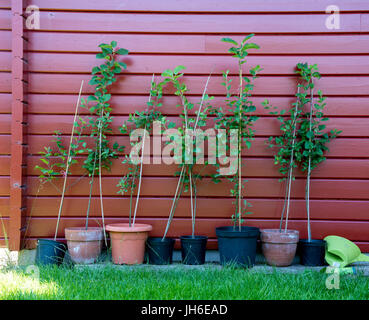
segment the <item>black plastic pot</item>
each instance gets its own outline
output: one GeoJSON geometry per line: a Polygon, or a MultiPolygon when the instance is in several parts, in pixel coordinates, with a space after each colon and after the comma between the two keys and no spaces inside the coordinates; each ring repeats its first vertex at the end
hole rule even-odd
{"type": "Polygon", "coordinates": [[[216,234],[218,238],[218,245],[220,257],[220,263],[223,265],[233,265],[245,267],[250,267],[254,266],[256,257],[257,240],[259,236],[260,232],[259,228],[254,227],[242,226],[240,232],[238,227],[234,228],[233,226],[228,226],[224,227],[220,227],[216,228],[216,234]]]}
{"type": "Polygon", "coordinates": [[[36,264],[51,265],[51,264],[60,265],[63,261],[64,257],[67,250],[67,245],[61,242],[45,239],[38,239],[37,247],[36,252],[36,264]]]}
{"type": "Polygon", "coordinates": [[[189,265],[200,265],[205,263],[206,246],[208,237],[204,236],[181,236],[180,239],[181,243],[182,263],[189,265]]]}
{"type": "Polygon", "coordinates": [[[302,265],[311,266],[321,266],[325,265],[325,257],[326,241],[322,240],[311,240],[310,242],[306,239],[301,239],[299,242],[299,246],[300,262],[302,265]]]}
{"type": "Polygon", "coordinates": [[[173,251],[175,240],[170,238],[165,238],[165,239],[154,237],[149,237],[146,243],[147,257],[149,263],[156,265],[164,265],[171,264],[172,262],[173,251]]]}

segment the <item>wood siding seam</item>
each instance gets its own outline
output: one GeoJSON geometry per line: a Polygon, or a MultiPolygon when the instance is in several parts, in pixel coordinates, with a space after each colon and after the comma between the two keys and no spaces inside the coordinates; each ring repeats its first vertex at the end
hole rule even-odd
{"type": "Polygon", "coordinates": [[[11,65],[12,69],[11,80],[11,92],[12,96],[11,109],[11,153],[10,176],[10,220],[8,234],[9,232],[9,244],[10,250],[21,250],[21,237],[24,217],[26,212],[25,207],[25,161],[24,157],[25,133],[26,122],[25,121],[23,104],[26,84],[24,63],[23,22],[23,0],[12,0],[12,48],[11,65]]]}

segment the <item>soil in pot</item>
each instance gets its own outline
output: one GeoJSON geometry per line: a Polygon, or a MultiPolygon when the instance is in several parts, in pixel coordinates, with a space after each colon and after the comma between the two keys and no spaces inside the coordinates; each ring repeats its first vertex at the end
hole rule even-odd
{"type": "Polygon", "coordinates": [[[67,240],[68,250],[71,259],[74,263],[79,264],[91,264],[95,262],[99,256],[101,252],[102,248],[103,232],[102,228],[96,227],[90,227],[87,229],[83,227],[74,227],[70,228],[65,228],[65,236],[67,240]]]}
{"type": "Polygon", "coordinates": [[[154,265],[166,265],[172,263],[173,252],[175,240],[170,238],[163,238],[165,239],[154,237],[149,237],[146,243],[146,247],[148,262],[154,265]]]}
{"type": "Polygon", "coordinates": [[[148,237],[149,232],[152,230],[152,226],[147,224],[135,224],[134,227],[129,225],[128,223],[118,223],[116,224],[111,224],[106,226],[106,230],[109,231],[110,235],[112,250],[112,259],[114,264],[126,264],[131,265],[138,264],[142,264],[144,260],[145,248],[145,244],[148,237]]]}
{"type": "Polygon", "coordinates": [[[300,255],[300,262],[302,265],[311,266],[324,266],[325,264],[325,259],[326,241],[322,240],[313,240],[309,241],[306,239],[301,239],[299,242],[299,246],[298,250],[300,255]]]}
{"type": "Polygon", "coordinates": [[[65,254],[67,250],[67,245],[61,242],[45,239],[38,239],[37,243],[36,254],[36,264],[49,265],[53,264],[58,265],[62,264],[65,254]]]}
{"type": "Polygon", "coordinates": [[[296,253],[297,245],[299,238],[299,232],[296,230],[279,231],[279,229],[262,229],[261,233],[262,251],[265,257],[268,264],[274,266],[283,267],[291,265],[296,253]]]}
{"type": "Polygon", "coordinates": [[[205,263],[206,246],[208,237],[204,236],[180,236],[181,245],[182,263],[188,265],[201,265],[205,263]]]}
{"type": "Polygon", "coordinates": [[[234,228],[233,226],[229,226],[223,227],[216,228],[216,234],[218,238],[218,243],[220,259],[221,264],[226,265],[233,265],[245,267],[251,267],[255,265],[257,241],[260,233],[259,229],[255,227],[242,226],[240,232],[238,227],[234,228]]]}

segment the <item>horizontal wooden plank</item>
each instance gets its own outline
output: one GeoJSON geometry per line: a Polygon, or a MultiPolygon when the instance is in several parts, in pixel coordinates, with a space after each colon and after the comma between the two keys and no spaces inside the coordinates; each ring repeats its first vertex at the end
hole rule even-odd
{"type": "MultiPolygon", "coordinates": [[[[329,159],[317,167],[312,173],[312,177],[317,178],[352,178],[369,179],[369,160],[355,159],[357,160],[337,159],[329,159]]],[[[242,173],[244,177],[281,177],[278,171],[278,167],[274,163],[274,158],[243,158],[243,169],[242,173]]],[[[153,158],[145,158],[152,164],[143,164],[143,176],[174,176],[178,170],[178,166],[162,164],[153,165],[153,158]]],[[[104,175],[111,176],[119,176],[123,173],[128,172],[128,165],[121,163],[123,159],[122,157],[119,159],[112,159],[111,171],[104,172],[104,175]]],[[[42,165],[39,156],[31,156],[27,158],[27,175],[39,175],[40,171],[34,168],[37,165],[42,165]]],[[[80,163],[71,167],[72,175],[79,176],[85,174],[85,170],[81,167],[85,158],[81,157],[77,159],[80,163]]],[[[0,175],[6,175],[10,161],[9,157],[4,156],[0,158],[0,175]],[[1,168],[2,162],[5,168],[1,168]]],[[[197,172],[201,171],[203,175],[216,173],[215,167],[211,165],[206,166],[205,168],[201,165],[196,165],[194,170],[197,172]]],[[[299,170],[295,173],[297,177],[305,177],[306,175],[299,170]]],[[[156,159],[160,161],[161,158],[156,159]]]]}
{"type": "MultiPolygon", "coordinates": [[[[328,158],[332,157],[349,158],[369,158],[369,138],[354,138],[350,139],[340,138],[329,143],[330,152],[326,154],[328,158]]],[[[258,157],[273,156],[273,151],[266,146],[267,138],[257,138],[252,142],[252,147],[248,150],[243,150],[243,155],[258,157]]],[[[36,154],[43,149],[44,146],[51,146],[52,144],[53,137],[48,135],[41,136],[37,135],[29,135],[28,140],[29,145],[28,152],[31,154],[36,154]]],[[[121,145],[129,145],[129,138],[126,136],[116,136],[110,141],[116,141],[121,145]]],[[[10,149],[7,144],[2,146],[0,143],[0,153],[6,154],[6,151],[10,149]],[[4,151],[1,151],[1,147],[3,147],[4,151]]],[[[62,140],[65,146],[69,143],[69,138],[63,135],[62,140]]],[[[0,136],[0,142],[2,138],[7,143],[7,136],[0,136]]]]}
{"type": "Polygon", "coordinates": [[[9,196],[10,188],[10,181],[9,177],[1,176],[0,177],[0,197],[9,196]]]}
{"type": "MultiPolygon", "coordinates": [[[[311,200],[310,206],[311,210],[311,218],[315,220],[358,220],[368,221],[369,201],[365,201],[321,200],[311,200]],[[347,214],[355,211],[355,215],[347,214]]],[[[203,218],[228,218],[233,214],[234,210],[233,200],[229,198],[212,199],[206,198],[198,198],[198,205],[199,210],[198,215],[203,218]]],[[[252,206],[249,210],[254,213],[247,218],[255,219],[279,219],[283,208],[283,200],[277,199],[248,199],[252,206]]],[[[142,217],[163,218],[168,217],[172,202],[172,198],[156,198],[144,197],[140,199],[138,210],[138,216],[142,217]]],[[[30,217],[56,217],[58,212],[60,197],[29,197],[27,201],[28,210],[27,215],[30,217]]],[[[104,212],[107,217],[126,217],[129,212],[129,197],[125,197],[117,196],[104,199],[104,212]]],[[[86,209],[88,205],[88,197],[68,197],[64,200],[62,215],[64,217],[84,217],[86,209]]],[[[293,219],[306,219],[306,213],[305,200],[291,200],[290,211],[293,219]]],[[[178,203],[175,213],[175,217],[190,217],[190,203],[188,199],[181,198],[178,203]]],[[[93,217],[101,217],[100,197],[93,197],[91,203],[91,208],[90,215],[93,217]]]]}
{"type": "MultiPolygon", "coordinates": [[[[73,121],[73,115],[29,115],[28,120],[29,124],[29,128],[28,132],[31,134],[53,134],[56,129],[63,133],[67,134],[71,132],[73,121]]],[[[338,129],[344,131],[339,135],[342,137],[369,137],[369,118],[332,118],[326,122],[327,130],[338,129]]],[[[256,136],[280,135],[280,123],[276,118],[266,117],[260,117],[255,123],[254,127],[256,136]]],[[[111,127],[114,134],[119,134],[119,128],[128,117],[126,116],[116,116],[113,120],[111,127]]],[[[182,120],[178,117],[170,116],[166,120],[180,124],[182,120]]],[[[208,128],[213,128],[212,118],[208,123],[208,128]]],[[[7,115],[0,115],[0,120],[3,116],[5,122],[7,115]]],[[[4,132],[8,132],[6,127],[3,128],[4,132]]]]}
{"type": "MultiPolygon", "coordinates": [[[[90,75],[60,74],[51,74],[33,73],[28,76],[29,83],[28,88],[28,93],[71,93],[75,94],[79,90],[82,79],[86,84],[82,93],[87,94],[92,93],[94,88],[87,84],[91,77],[90,75]]],[[[323,77],[317,84],[316,88],[322,90],[325,95],[357,96],[369,94],[369,77],[365,76],[341,77],[332,76],[330,77],[323,77]]],[[[265,96],[274,95],[294,95],[296,91],[296,77],[290,76],[281,77],[279,76],[269,76],[256,79],[253,94],[265,96]]],[[[118,77],[117,81],[111,88],[111,93],[128,94],[148,94],[150,83],[152,76],[123,74],[118,77]]],[[[187,85],[191,94],[202,94],[205,84],[207,80],[207,76],[185,76],[183,80],[187,85]]],[[[224,88],[221,84],[222,80],[220,76],[213,76],[209,82],[208,89],[208,94],[224,94],[224,88]]],[[[8,92],[10,85],[8,75],[4,73],[0,75],[0,92],[8,92]]],[[[173,88],[168,86],[164,92],[169,94],[174,92],[173,88]]],[[[233,90],[234,92],[238,89],[234,86],[233,90]]]]}
{"type": "Polygon", "coordinates": [[[11,111],[11,94],[0,94],[0,114],[5,113],[10,113],[11,111]]]}
{"type": "MultiPolygon", "coordinates": [[[[294,75],[297,63],[304,62],[311,64],[317,63],[321,74],[343,75],[364,74],[369,74],[369,69],[366,56],[330,56],[251,56],[248,60],[250,67],[258,65],[262,66],[261,75],[294,75]]],[[[160,74],[164,69],[173,69],[180,64],[186,66],[186,73],[191,74],[208,74],[211,69],[213,75],[221,75],[223,71],[229,69],[231,74],[238,74],[238,68],[231,56],[209,56],[187,55],[134,55],[120,59],[126,63],[128,67],[125,73],[145,74],[152,73],[160,74]]],[[[29,64],[28,71],[33,72],[62,73],[90,73],[97,62],[95,54],[68,54],[46,53],[30,53],[27,57],[29,64]]],[[[10,53],[4,52],[0,54],[0,71],[10,71],[10,53]]]]}
{"type": "Polygon", "coordinates": [[[361,26],[362,30],[368,30],[369,28],[369,15],[365,14],[362,15],[361,26]]]}
{"type": "MultiPolygon", "coordinates": [[[[30,94],[26,96],[28,101],[27,110],[29,114],[74,114],[75,110],[75,104],[79,95],[35,94],[30,94]]],[[[327,104],[324,110],[324,114],[328,116],[369,116],[369,109],[366,104],[368,99],[364,97],[329,97],[326,101],[327,104]]],[[[128,96],[113,95],[110,103],[113,109],[112,115],[127,115],[134,111],[143,111],[147,109],[148,95],[126,95],[128,96]]],[[[285,109],[289,109],[295,101],[295,97],[277,97],[253,97],[253,101],[256,107],[256,115],[269,115],[269,110],[265,110],[261,103],[267,98],[271,104],[280,110],[285,109]]],[[[178,104],[178,97],[168,95],[163,97],[161,111],[165,115],[177,115],[180,109],[172,107],[178,104]]],[[[0,102],[0,114],[3,107],[4,113],[11,107],[7,104],[10,99],[10,95],[0,95],[0,101],[4,101],[3,106],[0,102]]],[[[198,104],[201,98],[197,96],[188,96],[189,102],[195,104],[195,108],[188,113],[193,115],[198,108],[198,104]]],[[[216,106],[225,107],[225,98],[220,96],[215,96],[211,103],[216,106]]],[[[79,114],[88,114],[87,110],[80,108],[79,114]]],[[[87,98],[87,96],[82,97],[87,98]]]]}
{"type": "MultiPolygon", "coordinates": [[[[310,194],[312,199],[368,199],[369,180],[329,179],[313,179],[310,194]]],[[[269,198],[283,198],[285,193],[285,188],[284,183],[280,182],[275,178],[249,178],[245,184],[244,193],[245,197],[256,198],[262,197],[269,198]]],[[[145,177],[142,179],[141,196],[173,196],[178,182],[178,177],[145,177]]],[[[230,193],[231,184],[225,180],[215,185],[209,178],[205,178],[197,184],[197,195],[200,197],[228,197],[230,193]]],[[[68,189],[65,195],[74,196],[88,195],[90,183],[90,179],[71,177],[68,180],[68,189]]],[[[117,185],[121,177],[105,177],[102,181],[103,194],[106,196],[116,196],[118,190],[117,185]]],[[[48,184],[43,185],[38,194],[41,196],[51,196],[58,195],[58,190],[62,189],[62,179],[58,179],[53,185],[48,184]]],[[[296,179],[293,184],[291,193],[291,197],[296,198],[304,198],[305,194],[305,179],[296,179]]],[[[36,195],[40,184],[38,177],[28,177],[28,195],[36,195]]],[[[98,183],[93,186],[93,195],[99,195],[98,183]]],[[[5,195],[8,189],[4,187],[3,191],[0,195],[5,195]]],[[[6,181],[7,178],[1,177],[2,181],[6,181]]]]}
{"type": "Polygon", "coordinates": [[[0,156],[0,176],[8,176],[10,173],[10,157],[8,156],[0,156]]]}
{"type": "Polygon", "coordinates": [[[4,218],[0,218],[0,238],[3,238],[8,236],[9,224],[9,218],[5,217],[4,218]]]}
{"type": "Polygon", "coordinates": [[[11,76],[10,72],[0,72],[0,93],[10,93],[11,91],[11,76]]]}
{"type": "MultiPolygon", "coordinates": [[[[332,234],[350,238],[351,240],[360,241],[365,241],[367,238],[367,231],[369,227],[369,222],[337,221],[312,221],[312,237],[320,239],[332,234]],[[355,235],[351,232],[355,229],[355,235]]],[[[38,237],[50,237],[55,233],[56,218],[31,218],[30,221],[27,236],[38,237]]],[[[231,224],[229,219],[198,219],[196,223],[196,234],[202,234],[210,237],[215,238],[215,228],[217,227],[231,224]]],[[[191,219],[174,218],[168,233],[168,237],[176,237],[191,234],[191,219]]],[[[153,231],[149,232],[151,236],[162,236],[166,225],[166,219],[155,219],[139,218],[136,222],[145,223],[150,223],[153,227],[153,231]]],[[[60,222],[58,236],[63,238],[64,234],[64,228],[71,227],[84,226],[85,220],[80,218],[63,218],[60,222]]],[[[278,220],[268,220],[248,219],[248,226],[255,226],[261,228],[276,228],[280,225],[278,220]]],[[[301,220],[290,220],[288,225],[290,229],[296,229],[300,231],[300,238],[306,238],[307,234],[306,229],[306,222],[301,220]]],[[[122,218],[106,218],[106,224],[127,221],[127,217],[122,218]]],[[[101,219],[91,219],[91,226],[96,226],[101,225],[101,219]]]]}
{"type": "Polygon", "coordinates": [[[4,135],[0,134],[0,155],[5,155],[10,154],[10,135],[4,135]]]}
{"type": "Polygon", "coordinates": [[[0,197],[0,215],[4,217],[8,217],[9,215],[9,197],[0,197]]]}
{"type": "MultiPolygon", "coordinates": [[[[100,33],[96,34],[80,33],[28,32],[27,37],[29,38],[28,51],[83,52],[97,52],[99,43],[109,43],[114,40],[118,42],[118,45],[128,49],[132,53],[149,53],[202,54],[225,54],[230,46],[220,41],[223,36],[219,35],[183,35],[159,34],[114,34],[100,33]]],[[[268,54],[368,54],[368,47],[369,35],[334,35],[329,34],[325,35],[280,35],[276,36],[260,35],[255,36],[254,41],[260,46],[260,50],[254,50],[250,51],[250,55],[268,54]]],[[[237,41],[241,41],[244,37],[237,35],[231,35],[237,41]]],[[[10,50],[10,41],[9,44],[2,43],[1,45],[10,50]]],[[[10,32],[5,35],[10,39],[10,32]]]]}
{"type": "Polygon", "coordinates": [[[11,11],[6,9],[2,10],[0,10],[0,30],[10,30],[11,28],[11,11]]]}
{"type": "Polygon", "coordinates": [[[11,53],[9,52],[0,52],[0,72],[10,72],[11,70],[11,53]]]}
{"type": "Polygon", "coordinates": [[[11,127],[11,115],[9,114],[0,114],[0,134],[5,134],[10,133],[11,127]]]}
{"type": "Polygon", "coordinates": [[[0,41],[0,51],[7,50],[5,51],[10,51],[11,49],[11,31],[8,31],[0,30],[0,39],[2,39],[2,41],[0,41]]]}
{"type": "Polygon", "coordinates": [[[319,14],[313,15],[309,14],[293,15],[276,14],[270,15],[266,18],[264,14],[239,14],[235,15],[231,14],[225,14],[221,16],[214,14],[199,15],[195,14],[153,14],[149,15],[137,13],[133,14],[127,13],[94,13],[72,12],[40,12],[40,30],[45,31],[62,31],[107,32],[159,33],[239,33],[244,34],[253,33],[329,33],[360,32],[366,30],[361,28],[361,17],[365,18],[366,14],[345,14],[340,21],[340,29],[327,29],[325,23],[327,16],[326,14],[319,14]]]}
{"type": "MultiPolygon", "coordinates": [[[[111,0],[106,3],[102,3],[96,0],[81,0],[77,1],[69,0],[65,0],[60,3],[56,1],[42,0],[27,1],[38,6],[43,10],[62,10],[105,11],[123,11],[146,12],[241,12],[325,12],[326,7],[332,3],[327,0],[322,0],[311,2],[302,2],[290,0],[265,0],[261,1],[255,0],[249,0],[245,3],[238,0],[230,0],[226,2],[221,1],[203,0],[201,2],[194,0],[181,0],[173,1],[167,0],[155,1],[141,0],[133,2],[117,0],[111,0]]],[[[339,7],[341,11],[360,11],[369,10],[369,4],[364,0],[353,0],[349,2],[346,0],[336,0],[334,4],[339,7]]]]}
{"type": "Polygon", "coordinates": [[[2,2],[0,4],[0,9],[11,9],[11,0],[2,0],[2,2]]]}

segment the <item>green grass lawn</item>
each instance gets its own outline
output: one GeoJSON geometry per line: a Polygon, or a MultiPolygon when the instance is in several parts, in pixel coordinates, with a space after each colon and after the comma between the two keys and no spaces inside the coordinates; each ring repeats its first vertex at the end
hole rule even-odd
{"type": "Polygon", "coordinates": [[[361,275],[341,275],[340,280],[340,289],[334,289],[328,290],[325,285],[327,275],[314,271],[306,271],[302,274],[285,274],[276,272],[269,274],[256,272],[241,269],[206,267],[191,267],[179,266],[175,268],[162,268],[145,266],[137,267],[121,267],[105,266],[97,268],[73,268],[41,267],[38,280],[21,269],[0,270],[0,299],[145,299],[288,299],[369,299],[369,277],[361,275]]]}

